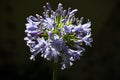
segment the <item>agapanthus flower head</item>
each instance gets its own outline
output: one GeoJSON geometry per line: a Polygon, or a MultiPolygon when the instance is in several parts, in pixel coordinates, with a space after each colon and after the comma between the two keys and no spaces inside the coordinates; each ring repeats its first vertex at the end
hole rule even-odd
{"type": "Polygon", "coordinates": [[[54,62],[58,62],[59,59],[62,59],[62,63],[61,61],[62,66],[61,69],[65,69],[65,68],[70,66],[73,64],[72,62],[78,59],[80,59],[81,53],[86,50],[82,47],[84,46],[82,45],[91,46],[92,39],[91,36],[91,30],[90,25],[91,27],[91,23],[88,19],[88,22],[82,25],[83,17],[79,19],[75,17],[75,13],[79,10],[77,9],[71,10],[71,8],[68,8],[68,10],[64,10],[61,3],[58,4],[58,8],[54,11],[54,9],[53,11],[49,3],[47,3],[46,6],[43,6],[44,9],[43,16],[39,16],[37,13],[36,16],[29,16],[27,19],[28,23],[26,24],[26,28],[25,33],[28,35],[23,39],[27,41],[27,45],[30,49],[30,51],[32,54],[30,58],[31,60],[35,60],[35,57],[39,54],[41,54],[41,57],[43,57],[50,61],[53,60],[54,62]]]}

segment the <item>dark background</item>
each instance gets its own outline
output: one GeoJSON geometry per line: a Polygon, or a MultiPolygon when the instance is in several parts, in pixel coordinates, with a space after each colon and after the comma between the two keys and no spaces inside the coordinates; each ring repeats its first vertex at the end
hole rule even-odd
{"type": "Polygon", "coordinates": [[[64,9],[67,9],[68,7],[72,7],[72,9],[76,8],[79,10],[76,15],[79,18],[83,16],[86,22],[89,18],[92,23],[92,36],[94,40],[92,44],[93,47],[86,47],[86,51],[80,60],[74,62],[74,65],[68,69],[63,70],[63,71],[59,69],[58,72],[58,80],[120,80],[120,0],[0,0],[0,80],[52,80],[52,62],[45,60],[38,55],[36,58],[36,61],[31,61],[29,60],[30,54],[29,48],[26,46],[26,42],[22,39],[26,36],[24,32],[25,28],[26,19],[29,15],[33,15],[37,14],[42,15],[43,9],[43,5],[45,5],[47,1],[48,2],[50,3],[53,9],[57,9],[57,5],[60,1],[63,5],[64,9]]]}

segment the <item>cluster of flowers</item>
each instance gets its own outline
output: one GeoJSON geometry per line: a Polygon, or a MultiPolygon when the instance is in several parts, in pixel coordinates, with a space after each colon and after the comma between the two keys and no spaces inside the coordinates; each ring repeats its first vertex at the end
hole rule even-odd
{"type": "Polygon", "coordinates": [[[30,50],[30,51],[32,54],[30,58],[31,60],[35,60],[35,56],[41,53],[41,56],[47,59],[48,60],[53,60],[55,63],[58,62],[59,59],[61,59],[62,63],[61,61],[62,66],[61,69],[65,69],[65,68],[70,66],[73,64],[72,62],[78,59],[80,59],[81,53],[86,50],[82,47],[84,46],[82,45],[91,46],[92,39],[91,36],[91,30],[90,25],[91,27],[91,23],[88,19],[88,22],[84,24],[82,24],[83,18],[79,19],[75,17],[75,13],[78,11],[77,9],[71,10],[71,8],[68,8],[68,10],[63,10],[62,4],[60,3],[59,2],[58,7],[54,12],[51,8],[50,4],[48,3],[46,3],[46,6],[43,6],[44,10],[43,15],[43,17],[38,15],[37,13],[35,17],[33,16],[29,16],[27,19],[28,23],[26,24],[26,28],[25,33],[28,35],[23,39],[27,42],[27,46],[29,46],[30,50]]]}

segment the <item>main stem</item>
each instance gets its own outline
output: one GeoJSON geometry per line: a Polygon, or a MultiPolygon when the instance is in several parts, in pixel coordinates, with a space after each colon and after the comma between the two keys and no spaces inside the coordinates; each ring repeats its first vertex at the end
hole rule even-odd
{"type": "Polygon", "coordinates": [[[53,80],[57,80],[57,63],[54,63],[53,68],[53,80]]]}

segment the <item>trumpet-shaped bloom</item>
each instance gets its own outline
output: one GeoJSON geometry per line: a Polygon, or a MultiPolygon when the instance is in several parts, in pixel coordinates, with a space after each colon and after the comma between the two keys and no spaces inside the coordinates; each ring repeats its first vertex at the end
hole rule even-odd
{"type": "Polygon", "coordinates": [[[87,46],[91,46],[91,42],[93,41],[91,37],[91,30],[90,25],[91,27],[91,23],[88,19],[88,22],[82,25],[83,17],[79,20],[79,19],[75,17],[75,13],[79,10],[77,9],[71,10],[71,8],[68,8],[68,10],[64,10],[61,3],[59,3],[57,8],[54,12],[54,9],[53,11],[49,3],[47,3],[46,6],[43,6],[44,9],[43,16],[39,16],[37,13],[35,17],[33,16],[29,16],[27,19],[26,28],[25,32],[27,36],[23,39],[27,42],[27,45],[30,49],[31,55],[30,59],[33,60],[35,60],[35,57],[39,54],[41,54],[41,57],[43,57],[50,61],[53,60],[54,62],[58,62],[60,59],[62,65],[61,69],[64,69],[72,65],[73,65],[73,61],[80,59],[80,58],[82,55],[81,53],[86,50],[83,47],[84,43],[87,46]]]}

